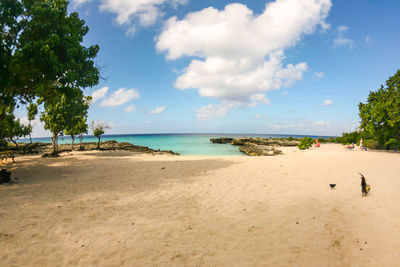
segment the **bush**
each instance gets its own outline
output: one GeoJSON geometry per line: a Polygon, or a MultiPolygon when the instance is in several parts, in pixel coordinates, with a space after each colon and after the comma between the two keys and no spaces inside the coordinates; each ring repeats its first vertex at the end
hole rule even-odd
{"type": "Polygon", "coordinates": [[[385,144],[385,146],[389,149],[394,149],[399,148],[399,143],[397,139],[395,138],[390,138],[385,144]]]}
{"type": "Polygon", "coordinates": [[[314,140],[310,137],[304,137],[300,139],[300,144],[299,142],[298,148],[301,150],[311,148],[314,142],[314,140]]]}
{"type": "Polygon", "coordinates": [[[369,149],[378,149],[379,147],[379,143],[375,140],[369,139],[364,141],[364,146],[365,146],[369,149]]]}

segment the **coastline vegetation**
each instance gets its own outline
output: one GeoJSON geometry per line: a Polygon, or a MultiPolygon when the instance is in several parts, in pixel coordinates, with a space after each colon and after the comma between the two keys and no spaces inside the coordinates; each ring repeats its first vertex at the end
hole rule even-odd
{"type": "Polygon", "coordinates": [[[83,88],[95,86],[99,81],[99,70],[95,65],[94,60],[99,50],[98,44],[87,47],[82,45],[83,39],[89,30],[84,21],[79,18],[78,13],[74,12],[68,14],[68,0],[51,0],[43,1],[23,0],[19,1],[11,0],[1,0],[0,5],[0,89],[0,148],[6,149],[7,145],[11,142],[18,146],[17,139],[29,135],[32,131],[31,121],[33,121],[38,113],[38,107],[44,107],[44,111],[40,115],[40,119],[45,125],[45,129],[52,131],[52,154],[57,156],[58,144],[58,137],[69,133],[73,139],[77,135],[87,132],[87,125],[86,121],[90,98],[83,95],[83,88]],[[29,125],[25,126],[14,114],[15,109],[22,105],[27,105],[29,125]]]}
{"type": "Polygon", "coordinates": [[[400,69],[396,73],[387,80],[385,86],[383,85],[376,91],[371,91],[366,102],[358,105],[359,109],[360,123],[360,130],[343,134],[342,136],[335,139],[335,142],[342,143],[354,143],[358,145],[361,138],[364,138],[364,146],[370,149],[400,149],[400,69]]]}

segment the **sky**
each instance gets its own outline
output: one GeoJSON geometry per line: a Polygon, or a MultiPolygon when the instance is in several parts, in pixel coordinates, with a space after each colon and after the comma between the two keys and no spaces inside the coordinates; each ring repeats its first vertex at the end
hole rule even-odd
{"type": "MultiPolygon", "coordinates": [[[[109,125],[106,134],[180,133],[235,133],[325,135],[337,136],[343,133],[356,130],[359,125],[358,104],[366,101],[370,91],[376,90],[400,68],[400,21],[398,16],[400,9],[400,0],[277,0],[273,1],[257,0],[248,1],[206,0],[70,0],[69,12],[79,12],[80,18],[84,19],[89,29],[84,41],[85,46],[97,44],[101,47],[96,60],[102,76],[100,83],[92,88],[84,88],[84,94],[93,96],[88,121],[101,121],[109,125]]],[[[34,122],[33,136],[50,136],[38,120],[34,122]]],[[[20,110],[18,116],[26,123],[26,114],[20,110]]]]}

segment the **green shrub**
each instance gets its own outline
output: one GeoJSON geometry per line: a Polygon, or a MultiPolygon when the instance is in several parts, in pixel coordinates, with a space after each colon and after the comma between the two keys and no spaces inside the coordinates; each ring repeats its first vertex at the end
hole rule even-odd
{"type": "Polygon", "coordinates": [[[399,148],[399,143],[397,139],[395,138],[390,138],[385,144],[386,147],[390,149],[394,149],[399,148]]]}
{"type": "Polygon", "coordinates": [[[364,141],[364,146],[365,146],[369,149],[378,149],[379,147],[379,143],[375,140],[369,139],[364,141]]]}
{"type": "Polygon", "coordinates": [[[300,150],[307,149],[311,147],[313,145],[314,141],[311,137],[304,137],[300,139],[300,143],[299,143],[298,147],[300,150]]]}

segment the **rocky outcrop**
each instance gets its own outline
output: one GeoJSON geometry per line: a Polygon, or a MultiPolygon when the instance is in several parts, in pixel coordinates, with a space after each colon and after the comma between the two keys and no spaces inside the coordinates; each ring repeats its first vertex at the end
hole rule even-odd
{"type": "Polygon", "coordinates": [[[260,145],[248,143],[239,148],[240,151],[248,155],[253,156],[270,156],[277,155],[282,153],[282,151],[272,146],[260,145]]]}
{"type": "MultiPolygon", "coordinates": [[[[135,152],[157,154],[162,154],[179,155],[179,153],[176,153],[170,150],[166,150],[154,149],[144,146],[138,146],[130,143],[124,142],[120,143],[114,140],[109,141],[101,142],[100,150],[106,150],[104,151],[110,150],[114,151],[119,150],[135,152]]],[[[52,144],[48,143],[35,143],[31,144],[25,144],[25,146],[30,146],[29,153],[38,153],[43,154],[44,157],[51,157],[58,156],[51,153],[50,152],[52,148],[52,144]]],[[[86,143],[82,143],[82,149],[80,149],[80,144],[74,144],[74,150],[79,151],[77,150],[97,150],[97,142],[88,142],[86,143]]],[[[59,146],[59,150],[58,148],[59,153],[64,152],[68,152],[72,151],[71,148],[71,144],[63,144],[59,146]]],[[[24,146],[22,143],[20,146],[24,146]]]]}
{"type": "Polygon", "coordinates": [[[210,142],[219,144],[232,143],[233,138],[221,137],[223,138],[212,138],[211,137],[210,142]]]}
{"type": "Polygon", "coordinates": [[[258,138],[248,137],[232,138],[222,137],[220,138],[211,138],[209,142],[222,144],[226,143],[230,143],[234,145],[242,146],[246,144],[253,144],[269,146],[297,146],[300,142],[296,140],[291,140],[280,138],[258,138]]]}
{"type": "Polygon", "coordinates": [[[251,138],[243,137],[241,138],[235,138],[232,140],[232,144],[235,145],[243,145],[248,143],[260,145],[271,146],[297,146],[299,143],[299,141],[294,140],[266,138],[251,138]]]}
{"type": "Polygon", "coordinates": [[[239,150],[248,155],[253,156],[266,156],[277,155],[283,152],[275,147],[290,146],[297,146],[300,142],[296,140],[291,140],[280,138],[258,138],[248,137],[232,138],[222,137],[220,138],[214,138],[210,139],[210,142],[219,144],[230,143],[233,145],[240,146],[239,150]]]}

